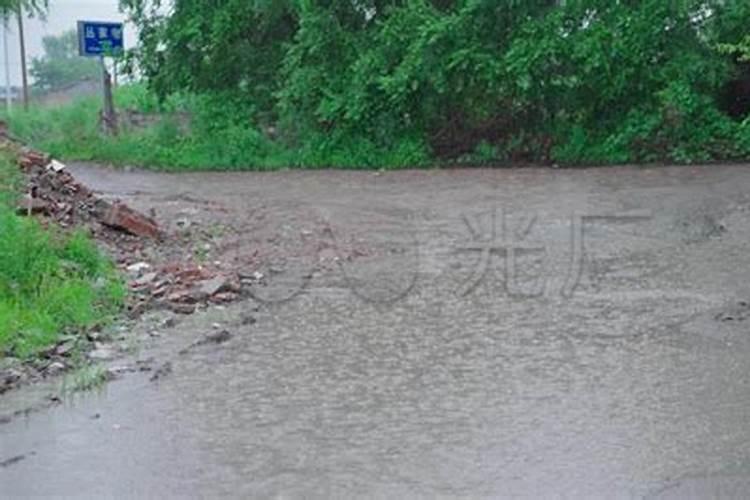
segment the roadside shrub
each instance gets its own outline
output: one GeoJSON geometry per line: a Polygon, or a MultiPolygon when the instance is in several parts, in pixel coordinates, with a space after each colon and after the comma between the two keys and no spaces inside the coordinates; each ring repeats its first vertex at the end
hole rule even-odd
{"type": "Polygon", "coordinates": [[[219,148],[221,161],[236,166],[251,161],[258,169],[278,165],[283,158],[289,165],[365,167],[373,165],[396,167],[435,160],[496,162],[502,159],[580,164],[655,161],[689,162],[735,158],[744,153],[737,140],[740,123],[727,120],[716,99],[747,57],[747,24],[750,19],[750,3],[737,0],[711,0],[616,2],[597,0],[557,1],[433,0],[365,2],[228,2],[220,5],[206,0],[177,0],[172,15],[161,15],[154,0],[127,0],[123,2],[141,31],[141,44],[130,59],[140,66],[152,91],[163,97],[188,93],[221,98],[233,108],[212,103],[225,116],[212,119],[218,124],[242,122],[242,128],[223,137],[254,153],[242,154],[230,147],[219,148]],[[261,28],[249,34],[225,19],[249,19],[261,28]],[[267,146],[267,138],[284,146],[284,153],[267,146]],[[225,51],[234,46],[247,48],[247,52],[225,51]],[[271,125],[277,132],[270,137],[264,131],[271,125]]]}

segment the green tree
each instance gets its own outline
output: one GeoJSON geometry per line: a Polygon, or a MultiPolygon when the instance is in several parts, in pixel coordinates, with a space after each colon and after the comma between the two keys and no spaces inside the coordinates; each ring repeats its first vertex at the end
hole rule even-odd
{"type": "Polygon", "coordinates": [[[122,0],[123,5],[140,30],[140,43],[132,58],[155,91],[162,95],[186,91],[230,99],[238,117],[277,122],[280,137],[290,146],[317,150],[348,149],[398,150],[406,145],[423,148],[440,157],[459,158],[478,150],[502,158],[575,162],[630,161],[663,159],[685,161],[735,157],[741,154],[734,139],[737,125],[716,106],[721,90],[737,73],[736,57],[720,47],[741,45],[750,22],[750,3],[745,0],[368,0],[173,0],[171,10],[160,9],[161,0],[122,0]]]}
{"type": "Polygon", "coordinates": [[[99,77],[100,71],[98,61],[78,55],[78,39],[75,31],[71,30],[57,36],[45,36],[42,41],[44,52],[42,57],[31,59],[30,73],[34,80],[33,87],[43,91],[48,91],[63,88],[75,82],[99,77]]]}
{"type": "Polygon", "coordinates": [[[48,5],[48,0],[0,0],[0,16],[8,16],[17,13],[19,8],[22,8],[24,12],[41,15],[45,12],[48,5]]]}

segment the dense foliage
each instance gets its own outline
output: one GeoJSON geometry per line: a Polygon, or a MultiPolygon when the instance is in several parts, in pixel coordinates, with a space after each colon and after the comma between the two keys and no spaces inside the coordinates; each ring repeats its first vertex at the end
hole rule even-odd
{"type": "Polygon", "coordinates": [[[0,0],[0,15],[7,16],[17,13],[19,9],[28,14],[42,14],[45,12],[48,5],[48,0],[0,0]]]}
{"type": "Polygon", "coordinates": [[[145,77],[151,91],[171,110],[177,103],[192,116],[192,131],[186,133],[168,119],[156,127],[103,140],[98,134],[92,105],[83,103],[60,113],[65,126],[55,128],[40,116],[22,119],[31,133],[51,132],[42,139],[60,153],[130,163],[199,168],[270,168],[287,165],[372,167],[432,164],[435,159],[467,162],[544,161],[574,164],[660,161],[687,162],[750,158],[750,2],[735,0],[580,0],[576,1],[520,0],[177,0],[163,4],[158,0],[123,0],[123,6],[140,29],[140,40],[129,61],[133,70],[145,77]]]}
{"type": "Polygon", "coordinates": [[[251,122],[262,131],[269,128],[286,146],[300,148],[325,160],[335,152],[398,151],[406,161],[421,162],[431,155],[443,158],[546,160],[566,162],[691,161],[747,157],[750,123],[735,101],[745,99],[726,89],[750,78],[741,53],[747,49],[750,3],[744,0],[586,0],[559,2],[552,0],[254,0],[175,0],[171,8],[159,7],[159,0],[123,0],[123,5],[141,30],[140,44],[131,59],[160,97],[187,91],[231,101],[235,120],[251,122]]]}

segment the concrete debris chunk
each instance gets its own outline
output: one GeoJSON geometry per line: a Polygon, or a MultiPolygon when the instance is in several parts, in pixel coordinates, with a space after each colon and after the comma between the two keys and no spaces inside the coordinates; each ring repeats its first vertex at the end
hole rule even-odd
{"type": "Polygon", "coordinates": [[[133,275],[140,276],[142,273],[151,269],[151,265],[146,262],[137,262],[130,265],[126,268],[127,272],[133,275]]]}
{"type": "Polygon", "coordinates": [[[134,281],[132,283],[132,287],[137,288],[141,288],[147,286],[156,280],[158,274],[154,272],[150,272],[143,275],[134,281]]]}
{"type": "Polygon", "coordinates": [[[60,172],[66,168],[66,165],[59,161],[54,159],[52,159],[46,168],[56,173],[60,172]]]}
{"type": "Polygon", "coordinates": [[[221,275],[217,275],[217,276],[209,280],[198,283],[199,290],[199,294],[206,297],[211,297],[221,292],[229,289],[230,285],[229,279],[225,276],[221,275]]]}

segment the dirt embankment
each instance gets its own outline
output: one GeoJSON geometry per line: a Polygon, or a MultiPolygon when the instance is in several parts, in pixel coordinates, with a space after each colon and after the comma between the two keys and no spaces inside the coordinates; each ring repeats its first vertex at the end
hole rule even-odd
{"type": "MultiPolygon", "coordinates": [[[[164,230],[151,214],[143,214],[119,200],[106,200],[94,193],[72,175],[64,164],[39,151],[32,149],[3,132],[0,127],[0,149],[16,158],[23,177],[23,194],[18,201],[17,212],[21,215],[37,218],[45,227],[53,225],[66,230],[82,229],[88,232],[113,259],[127,281],[129,291],[126,314],[135,319],[149,309],[168,309],[177,314],[192,314],[198,309],[213,304],[228,303],[246,295],[250,286],[263,280],[261,272],[241,273],[228,262],[205,259],[207,241],[196,234],[189,221],[178,221],[173,230],[164,230]]],[[[66,337],[60,344],[52,346],[38,358],[22,364],[13,363],[11,367],[0,366],[0,394],[28,382],[60,374],[72,366],[70,358],[74,353],[79,353],[82,343],[66,337]]],[[[111,349],[103,344],[100,331],[82,332],[83,350],[91,360],[108,357],[111,349]]]]}

